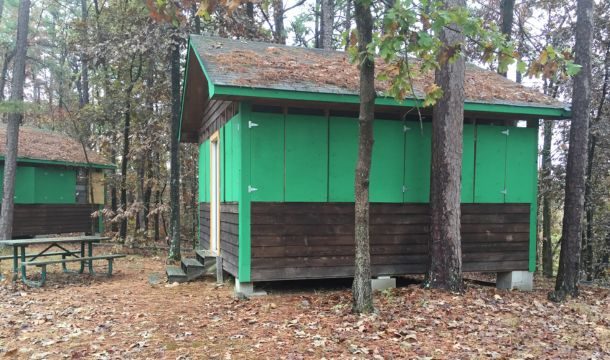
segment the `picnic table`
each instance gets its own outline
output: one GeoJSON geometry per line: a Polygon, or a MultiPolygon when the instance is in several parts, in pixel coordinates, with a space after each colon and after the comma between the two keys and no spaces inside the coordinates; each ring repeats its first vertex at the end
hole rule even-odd
{"type": "Polygon", "coordinates": [[[53,264],[61,264],[63,272],[69,272],[82,274],[87,266],[90,274],[95,274],[93,267],[93,260],[108,260],[108,266],[107,275],[112,275],[112,264],[114,259],[126,256],[125,255],[111,254],[107,255],[93,256],[93,244],[110,238],[99,236],[78,236],[72,237],[37,238],[31,239],[7,240],[0,241],[0,245],[10,246],[13,247],[13,255],[0,257],[0,260],[4,258],[13,260],[13,281],[17,280],[19,271],[21,271],[21,277],[23,282],[29,286],[39,287],[45,284],[46,278],[46,266],[53,264]],[[41,279],[38,281],[28,280],[26,269],[29,266],[35,266],[41,268],[41,279]],[[34,245],[46,245],[42,251],[31,253],[26,253],[26,248],[34,245]],[[80,268],[76,271],[72,271],[67,268],[67,263],[72,262],[80,262],[80,268]],[[61,259],[41,261],[36,259],[48,256],[61,256],[61,259]],[[74,250],[69,250],[66,246],[80,244],[80,249],[74,250]]]}

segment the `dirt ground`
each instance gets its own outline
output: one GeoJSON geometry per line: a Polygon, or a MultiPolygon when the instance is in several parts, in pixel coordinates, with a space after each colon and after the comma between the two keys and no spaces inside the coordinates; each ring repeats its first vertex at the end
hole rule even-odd
{"type": "Polygon", "coordinates": [[[502,291],[470,281],[465,295],[454,295],[425,290],[404,280],[405,286],[376,294],[374,301],[379,314],[368,316],[356,316],[350,313],[349,282],[297,282],[267,285],[268,296],[239,301],[233,297],[231,282],[218,286],[213,279],[178,285],[165,283],[163,256],[146,255],[131,255],[116,262],[115,275],[111,278],[61,274],[59,267],[51,267],[45,288],[35,289],[10,281],[10,262],[2,261],[0,269],[9,279],[0,282],[0,357],[37,359],[50,358],[124,359],[136,358],[179,359],[292,359],[315,358],[434,359],[610,359],[610,290],[594,287],[583,287],[581,298],[558,305],[546,301],[546,293],[552,287],[549,281],[537,281],[536,290],[530,293],[502,291]]]}

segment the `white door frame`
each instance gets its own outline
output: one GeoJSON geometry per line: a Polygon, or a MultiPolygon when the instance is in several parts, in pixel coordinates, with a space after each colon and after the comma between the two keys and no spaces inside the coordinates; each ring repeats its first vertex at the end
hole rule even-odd
{"type": "Polygon", "coordinates": [[[220,178],[219,144],[220,140],[218,130],[210,138],[210,217],[210,251],[215,254],[219,254],[220,244],[220,219],[219,221],[220,213],[220,188],[219,184],[220,178]]]}

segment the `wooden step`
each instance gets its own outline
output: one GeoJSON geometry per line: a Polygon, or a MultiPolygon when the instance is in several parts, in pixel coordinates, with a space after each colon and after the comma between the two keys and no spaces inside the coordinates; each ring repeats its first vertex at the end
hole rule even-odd
{"type": "Polygon", "coordinates": [[[181,264],[181,268],[186,274],[188,281],[191,281],[204,275],[205,271],[204,265],[197,260],[192,258],[183,258],[181,264]]]}
{"type": "Polygon", "coordinates": [[[215,254],[208,250],[196,250],[195,252],[196,258],[200,263],[206,265],[207,268],[206,259],[208,259],[208,262],[212,262],[215,263],[215,259],[218,255],[215,254]]]}
{"type": "Polygon", "coordinates": [[[170,283],[175,283],[173,282],[182,283],[188,281],[186,273],[183,271],[181,267],[175,266],[167,266],[166,271],[167,276],[169,284],[170,283]]]}

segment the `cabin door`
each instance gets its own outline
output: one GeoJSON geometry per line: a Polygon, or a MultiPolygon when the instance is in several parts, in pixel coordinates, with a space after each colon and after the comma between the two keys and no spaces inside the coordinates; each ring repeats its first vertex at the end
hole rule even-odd
{"type": "Polygon", "coordinates": [[[219,246],[219,236],[220,232],[219,212],[220,205],[219,196],[220,192],[219,185],[219,136],[217,131],[211,138],[210,145],[210,225],[210,251],[215,254],[218,254],[219,246]]]}

